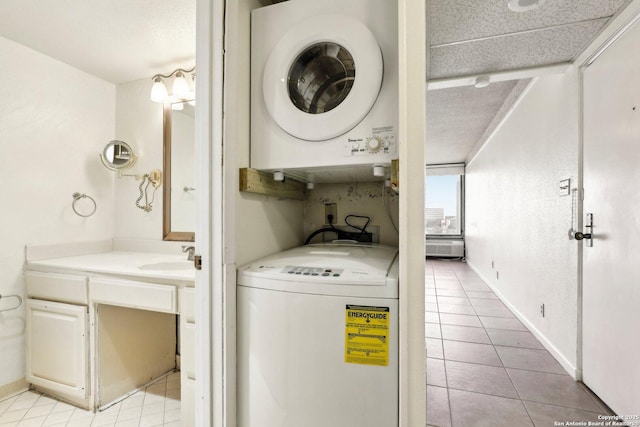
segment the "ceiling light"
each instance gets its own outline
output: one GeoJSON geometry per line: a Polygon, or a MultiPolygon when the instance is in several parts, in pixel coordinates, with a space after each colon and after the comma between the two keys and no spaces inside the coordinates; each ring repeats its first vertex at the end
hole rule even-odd
{"type": "Polygon", "coordinates": [[[486,76],[478,76],[475,81],[474,86],[477,88],[483,88],[489,86],[490,82],[490,80],[489,76],[484,75],[486,76]]]}
{"type": "Polygon", "coordinates": [[[190,90],[189,84],[185,74],[191,74],[192,81],[195,83],[195,67],[189,70],[181,69],[177,69],[167,75],[158,74],[152,77],[154,83],[152,87],[150,97],[153,102],[162,103],[179,100],[193,100],[195,97],[195,92],[190,90]],[[175,76],[172,87],[172,94],[169,94],[163,79],[169,79],[173,77],[175,76]]]}
{"type": "Polygon", "coordinates": [[[547,0],[508,0],[508,6],[511,11],[518,12],[524,12],[529,11],[535,9],[545,2],[547,0]]]}

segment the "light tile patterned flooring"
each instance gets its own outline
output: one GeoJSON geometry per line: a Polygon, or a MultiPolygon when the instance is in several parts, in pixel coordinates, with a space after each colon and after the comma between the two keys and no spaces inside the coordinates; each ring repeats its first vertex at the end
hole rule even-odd
{"type": "Polygon", "coordinates": [[[137,427],[166,426],[176,427],[181,426],[180,388],[180,372],[173,372],[116,404],[96,414],[59,401],[34,391],[27,391],[4,400],[0,401],[0,427],[23,426],[35,427],[46,426],[88,427],[101,426],[133,426],[137,427]]]}
{"type": "Polygon", "coordinates": [[[555,421],[596,421],[599,414],[612,414],[603,403],[582,384],[574,381],[554,358],[497,297],[485,283],[464,262],[428,260],[426,264],[426,290],[425,304],[427,364],[427,426],[442,427],[471,427],[478,426],[501,427],[553,427],[555,421]]]}

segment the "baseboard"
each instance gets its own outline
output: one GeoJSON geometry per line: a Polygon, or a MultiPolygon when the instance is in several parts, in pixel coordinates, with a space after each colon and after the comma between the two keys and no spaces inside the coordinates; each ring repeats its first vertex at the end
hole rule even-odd
{"type": "Polygon", "coordinates": [[[0,386],[0,400],[3,400],[7,398],[23,392],[29,390],[29,384],[24,377],[5,385],[0,386]]]}
{"type": "Polygon", "coordinates": [[[561,365],[574,380],[581,380],[581,371],[566,358],[541,331],[536,328],[533,323],[502,295],[500,291],[482,274],[479,269],[474,266],[467,258],[467,264],[496,295],[512,312],[530,331],[561,365]]]}

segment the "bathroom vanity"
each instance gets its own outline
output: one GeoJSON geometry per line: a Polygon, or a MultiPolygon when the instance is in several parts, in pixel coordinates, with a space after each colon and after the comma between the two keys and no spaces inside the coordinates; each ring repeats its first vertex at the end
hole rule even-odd
{"type": "Polygon", "coordinates": [[[26,275],[27,345],[26,378],[35,388],[90,410],[98,410],[125,397],[142,386],[179,367],[181,371],[181,393],[182,419],[185,426],[193,425],[195,384],[194,341],[195,320],[194,307],[195,274],[192,263],[183,256],[141,252],[111,252],[28,261],[26,275]]]}

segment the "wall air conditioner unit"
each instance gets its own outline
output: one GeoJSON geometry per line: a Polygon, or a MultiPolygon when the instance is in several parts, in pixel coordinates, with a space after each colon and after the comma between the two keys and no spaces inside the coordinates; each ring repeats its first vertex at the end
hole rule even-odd
{"type": "Polygon", "coordinates": [[[426,256],[441,257],[464,257],[464,241],[460,240],[441,240],[432,239],[430,240],[426,240],[425,245],[426,256]]]}

